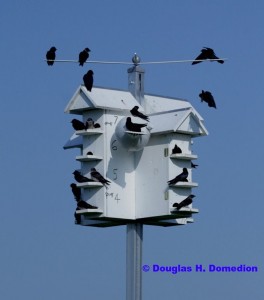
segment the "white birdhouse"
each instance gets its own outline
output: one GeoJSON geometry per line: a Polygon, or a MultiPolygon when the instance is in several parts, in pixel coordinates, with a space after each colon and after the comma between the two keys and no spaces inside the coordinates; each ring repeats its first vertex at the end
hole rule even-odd
{"type": "Polygon", "coordinates": [[[79,169],[82,175],[91,178],[91,169],[95,168],[106,180],[111,181],[109,185],[96,181],[76,183],[81,190],[81,196],[82,200],[97,208],[76,210],[76,214],[81,225],[105,227],[110,226],[123,225],[137,220],[145,224],[164,226],[182,225],[193,221],[192,214],[199,212],[190,205],[178,209],[172,205],[186,199],[198,185],[192,178],[191,160],[197,159],[197,155],[192,153],[191,146],[192,138],[208,134],[202,118],[189,102],[184,100],[144,94],[144,71],[138,65],[128,69],[129,77],[129,91],[96,87],[90,92],[83,86],[79,87],[66,107],[65,112],[82,116],[80,120],[85,123],[89,117],[101,127],[75,131],[70,139],[65,145],[64,149],[80,148],[81,153],[75,158],[82,165],[79,169]],[[138,132],[134,132],[128,129],[126,125],[128,116],[134,124],[147,124],[138,132]],[[188,172],[187,179],[170,185],[167,183],[182,172],[185,167],[188,172]],[[139,106],[138,110],[149,117],[149,122],[131,114],[130,110],[135,106],[139,106]],[[181,153],[172,154],[175,144],[181,149],[181,153]]]}

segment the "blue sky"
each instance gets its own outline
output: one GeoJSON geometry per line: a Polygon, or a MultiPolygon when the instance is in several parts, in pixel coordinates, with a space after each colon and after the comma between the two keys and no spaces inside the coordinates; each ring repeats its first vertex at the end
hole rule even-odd
{"type": "Polygon", "coordinates": [[[0,118],[0,168],[1,172],[0,233],[0,297],[5,300],[22,299],[103,299],[107,297],[120,300],[125,298],[125,227],[101,229],[75,226],[73,215],[75,204],[69,186],[73,180],[71,172],[79,166],[75,159],[78,150],[64,151],[62,147],[72,133],[70,122],[72,116],[63,114],[65,107],[79,85],[88,66],[93,68],[95,85],[113,88],[127,89],[127,66],[113,65],[86,65],[83,69],[74,64],[57,64],[51,69],[44,61],[46,51],[52,46],[56,45],[58,59],[75,59],[83,48],[89,47],[91,60],[130,61],[135,51],[145,61],[194,59],[204,45],[213,48],[218,56],[229,58],[223,66],[217,63],[158,65],[145,66],[145,92],[188,99],[204,118],[210,136],[195,140],[194,152],[198,154],[199,168],[194,172],[195,181],[200,184],[196,191],[196,206],[201,212],[195,216],[195,223],[183,227],[164,228],[144,226],[143,264],[194,266],[198,264],[237,265],[242,264],[258,266],[258,273],[183,273],[175,275],[167,273],[143,273],[143,299],[181,298],[186,299],[249,299],[263,299],[263,255],[264,249],[262,212],[264,205],[262,189],[263,181],[263,84],[264,21],[263,16],[264,4],[260,1],[154,1],[82,1],[50,1],[12,0],[1,5],[0,18],[1,53],[0,118]],[[198,95],[202,89],[211,91],[216,98],[217,111],[200,102],[198,95]]]}

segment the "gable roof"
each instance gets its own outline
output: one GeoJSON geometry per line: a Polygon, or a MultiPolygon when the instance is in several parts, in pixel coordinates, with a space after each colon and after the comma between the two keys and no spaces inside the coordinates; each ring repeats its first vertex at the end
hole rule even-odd
{"type": "Polygon", "coordinates": [[[153,128],[151,132],[153,134],[161,134],[172,132],[177,132],[187,134],[189,134],[193,136],[208,135],[208,132],[204,126],[203,121],[200,117],[192,107],[186,107],[188,108],[176,109],[169,111],[165,111],[149,115],[150,121],[153,128]]]}
{"type": "Polygon", "coordinates": [[[68,104],[65,109],[65,112],[70,113],[78,114],[82,114],[83,110],[95,109],[97,108],[101,109],[124,110],[131,110],[135,105],[139,106],[139,110],[143,110],[142,106],[139,103],[133,96],[130,92],[122,90],[110,89],[103,88],[99,87],[94,87],[90,93],[86,88],[82,85],[78,87],[78,88],[68,104]]]}

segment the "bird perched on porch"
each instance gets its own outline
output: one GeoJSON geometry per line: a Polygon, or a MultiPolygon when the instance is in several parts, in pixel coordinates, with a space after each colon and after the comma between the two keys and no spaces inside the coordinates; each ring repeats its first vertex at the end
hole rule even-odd
{"type": "Polygon", "coordinates": [[[111,182],[103,177],[95,168],[91,168],[91,178],[95,181],[99,182],[103,184],[109,185],[111,182]]]}
{"type": "Polygon", "coordinates": [[[175,144],[174,148],[172,150],[172,154],[177,154],[182,153],[182,152],[181,148],[176,145],[178,144],[175,144]]]}
{"type": "Polygon", "coordinates": [[[199,95],[200,99],[201,97],[201,102],[203,102],[203,101],[207,103],[209,107],[213,107],[216,108],[216,106],[214,98],[211,93],[212,92],[202,90],[202,91],[199,95]]]}
{"type": "Polygon", "coordinates": [[[54,46],[49,49],[51,50],[48,50],[46,54],[47,63],[50,67],[51,66],[54,64],[54,61],[56,57],[56,53],[55,53],[57,49],[56,50],[56,46],[55,48],[54,46]]]}
{"type": "MultiPolygon", "coordinates": [[[[192,63],[192,65],[197,64],[203,61],[200,60],[205,60],[210,59],[208,60],[215,59],[219,59],[215,54],[214,50],[210,48],[206,47],[204,47],[201,51],[201,52],[195,59],[192,63]]],[[[217,60],[218,63],[222,64],[225,62],[222,60],[217,60]]]]}
{"type": "Polygon", "coordinates": [[[187,168],[183,168],[183,172],[181,173],[171,180],[168,181],[169,186],[170,185],[173,185],[177,183],[178,182],[182,181],[183,182],[188,182],[187,178],[188,176],[188,172],[187,168]]]}
{"type": "Polygon", "coordinates": [[[84,50],[79,53],[79,65],[82,66],[83,66],[85,62],[86,62],[89,57],[89,52],[92,51],[88,48],[85,48],[84,50]]]}
{"type": "Polygon", "coordinates": [[[134,123],[131,121],[131,117],[127,117],[126,122],[126,127],[128,131],[139,132],[141,132],[141,128],[145,127],[148,125],[146,124],[142,124],[134,123]]]}
{"type": "Polygon", "coordinates": [[[144,120],[149,121],[149,117],[138,111],[139,107],[138,106],[134,106],[133,109],[130,110],[131,114],[136,117],[138,117],[144,120]]]}
{"type": "Polygon", "coordinates": [[[80,183],[89,182],[94,182],[94,180],[86,177],[82,175],[79,171],[76,170],[73,172],[75,180],[80,183]]]}
{"type": "Polygon", "coordinates": [[[76,119],[73,119],[71,122],[73,127],[76,131],[81,130],[86,130],[86,124],[85,124],[82,122],[76,119]]]}
{"type": "Polygon", "coordinates": [[[174,202],[173,207],[176,207],[178,211],[179,210],[181,209],[181,208],[189,205],[192,204],[193,200],[193,198],[196,196],[192,194],[190,195],[182,201],[179,203],[175,203],[174,202]]]}

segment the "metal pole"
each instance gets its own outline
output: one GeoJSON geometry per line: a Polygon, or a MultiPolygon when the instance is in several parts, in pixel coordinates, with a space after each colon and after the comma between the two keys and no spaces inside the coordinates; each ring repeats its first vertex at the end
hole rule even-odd
{"type": "Polygon", "coordinates": [[[142,253],[143,231],[143,224],[139,223],[133,223],[127,225],[127,229],[126,252],[126,300],[142,300],[142,274],[141,270],[142,264],[142,253]]]}

